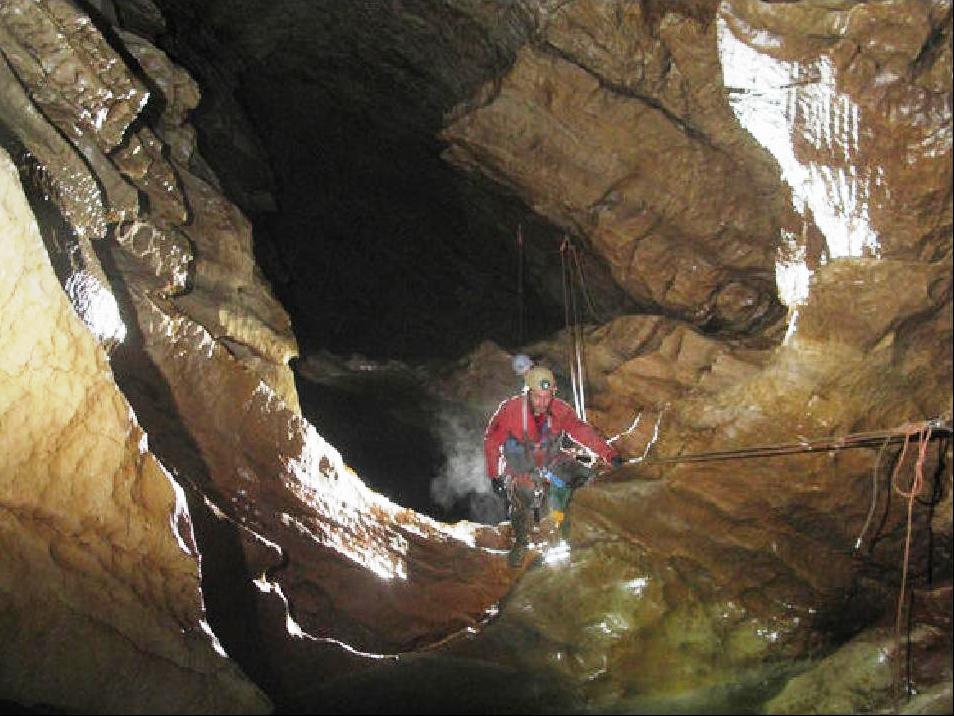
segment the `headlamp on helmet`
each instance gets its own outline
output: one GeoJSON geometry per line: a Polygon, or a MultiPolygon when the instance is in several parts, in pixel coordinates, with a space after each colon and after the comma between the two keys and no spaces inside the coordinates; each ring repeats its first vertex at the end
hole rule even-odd
{"type": "Polygon", "coordinates": [[[556,391],[556,382],[552,371],[542,366],[534,366],[525,374],[525,381],[526,385],[529,390],[542,391],[551,390],[556,391]]]}

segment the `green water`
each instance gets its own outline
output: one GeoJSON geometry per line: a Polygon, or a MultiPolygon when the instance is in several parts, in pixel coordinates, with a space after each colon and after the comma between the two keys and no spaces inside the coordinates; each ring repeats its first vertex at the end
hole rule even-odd
{"type": "Polygon", "coordinates": [[[357,674],[330,681],[319,693],[317,707],[327,713],[404,713],[441,714],[445,713],[546,714],[760,714],[764,703],[778,692],[791,669],[768,668],[741,676],[739,681],[697,691],[663,696],[628,696],[612,702],[593,703],[587,696],[585,686],[575,685],[555,672],[531,672],[484,660],[433,654],[413,656],[357,674]]]}

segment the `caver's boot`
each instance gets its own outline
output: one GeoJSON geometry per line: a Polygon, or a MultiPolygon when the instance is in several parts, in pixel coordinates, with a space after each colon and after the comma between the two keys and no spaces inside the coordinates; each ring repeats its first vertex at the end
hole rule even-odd
{"type": "Polygon", "coordinates": [[[528,550],[530,523],[530,512],[525,510],[515,511],[512,517],[512,525],[514,536],[514,544],[508,556],[508,564],[512,567],[519,567],[522,563],[525,556],[528,550]]]}
{"type": "Polygon", "coordinates": [[[565,513],[558,510],[553,510],[550,515],[552,522],[552,528],[549,535],[549,541],[552,546],[559,543],[561,539],[566,539],[568,533],[562,528],[565,523],[565,513]]]}
{"type": "Polygon", "coordinates": [[[519,488],[514,491],[511,507],[511,524],[514,537],[514,544],[508,556],[508,564],[512,567],[518,567],[522,564],[528,549],[532,517],[532,509],[531,504],[532,494],[519,488]]]}
{"type": "Polygon", "coordinates": [[[528,550],[526,545],[515,543],[508,555],[508,565],[511,567],[516,568],[521,566],[528,550]]]}

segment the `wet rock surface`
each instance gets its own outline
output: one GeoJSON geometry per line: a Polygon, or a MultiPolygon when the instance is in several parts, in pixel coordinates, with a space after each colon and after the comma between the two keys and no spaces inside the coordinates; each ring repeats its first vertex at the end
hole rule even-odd
{"type": "Polygon", "coordinates": [[[51,0],[0,5],[0,141],[4,149],[3,220],[0,514],[5,516],[0,700],[64,710],[323,711],[706,712],[950,711],[951,441],[917,433],[926,418],[951,421],[951,3],[479,2],[290,3],[101,2],[93,9],[51,0]],[[570,364],[585,355],[587,415],[632,461],[575,494],[563,543],[544,519],[523,569],[507,568],[508,525],[438,521],[372,491],[325,433],[321,415],[341,406],[334,427],[357,450],[378,450],[362,436],[412,426],[385,446],[405,464],[446,462],[482,481],[474,454],[485,419],[520,383],[509,365],[516,349],[555,369],[564,398],[573,392],[570,364]],[[380,328],[379,344],[461,357],[410,368],[369,358],[375,383],[358,364],[314,350],[327,337],[380,328]],[[292,374],[303,314],[280,304],[316,282],[337,301],[311,325],[303,367],[324,392],[316,400],[292,374]],[[349,298],[339,267],[388,262],[389,309],[350,320],[344,307],[380,290],[380,275],[349,298]],[[561,332],[563,238],[579,249],[580,314],[561,332]],[[807,445],[824,436],[826,448],[728,460],[677,461],[718,451],[807,445]],[[394,226],[380,213],[365,228],[384,243],[349,242],[356,217],[391,203],[408,211],[394,226]],[[315,92],[293,112],[265,103],[291,87],[315,92]],[[838,437],[888,430],[908,440],[839,445],[838,437]],[[296,262],[323,270],[288,284],[275,271],[296,262]],[[434,431],[435,406],[453,406],[447,441],[434,431]],[[305,249],[290,235],[306,229],[334,239],[305,249]],[[484,291],[489,302],[431,321],[444,306],[464,306],[484,291]],[[415,272],[432,262],[453,270],[431,280],[415,272]],[[322,192],[299,180],[316,165],[322,192]],[[178,64],[209,62],[196,80],[178,64]],[[275,258],[283,242],[300,247],[296,257],[275,258]]]}
{"type": "Polygon", "coordinates": [[[2,218],[2,261],[7,278],[2,295],[3,335],[0,416],[0,540],[2,544],[2,649],[0,653],[0,691],[6,701],[94,711],[121,711],[134,704],[147,709],[209,713],[226,711],[267,712],[272,703],[222,652],[216,637],[208,631],[201,587],[200,557],[182,490],[150,450],[148,439],[116,384],[103,351],[70,304],[54,272],[13,163],[5,153],[0,156],[0,214],[2,218]],[[120,664],[136,678],[115,679],[120,664]]]}
{"type": "MultiPolygon", "coordinates": [[[[166,650],[189,651],[200,619],[280,709],[313,690],[315,664],[347,670],[443,640],[478,624],[515,579],[499,553],[500,539],[491,527],[439,524],[370,492],[300,413],[288,362],[298,350],[284,310],[275,300],[254,261],[249,221],[208,181],[195,174],[206,170],[182,124],[183,112],[196,103],[195,90],[169,60],[142,38],[132,44],[151,82],[171,95],[156,98],[155,129],[145,127],[146,116],[136,117],[147,95],[115,89],[143,85],[131,66],[120,64],[90,20],[73,5],[40,3],[4,6],[19,34],[3,44],[5,60],[16,74],[8,88],[27,87],[18,101],[26,115],[5,115],[4,136],[25,176],[46,176],[50,193],[37,192],[36,212],[43,222],[48,251],[73,306],[90,331],[88,351],[104,369],[107,353],[111,364],[101,381],[124,392],[132,409],[118,415],[119,426],[128,421],[133,448],[139,444],[139,420],[152,437],[152,452],[175,478],[178,501],[160,500],[154,509],[156,520],[192,519],[196,544],[181,566],[203,593],[185,591],[171,572],[155,588],[171,590],[168,609],[182,615],[187,633],[156,627],[166,650]],[[101,108],[102,93],[83,94],[64,84],[72,73],[36,75],[34,63],[17,64],[23,38],[57,36],[61,26],[81,28],[83,51],[62,61],[80,74],[106,72],[119,105],[101,108]],[[77,128],[77,144],[59,146],[65,161],[43,151],[46,134],[21,129],[46,126],[37,109],[77,128]],[[92,138],[82,132],[84,118],[101,110],[106,115],[141,121],[92,138]],[[69,163],[78,161],[97,188],[72,211],[69,163]],[[166,156],[157,138],[166,136],[176,149],[166,156]],[[97,191],[113,182],[125,191],[97,191]],[[100,154],[83,151],[93,139],[100,154]],[[34,92],[46,101],[22,102],[34,92]]],[[[9,639],[7,694],[16,701],[101,710],[121,702],[147,709],[232,710],[224,701],[235,698],[239,710],[264,710],[270,704],[230,660],[221,659],[220,674],[198,661],[194,678],[184,672],[177,702],[123,677],[97,695],[95,685],[114,673],[120,649],[88,662],[88,669],[72,669],[64,663],[86,640],[96,643],[110,632],[82,627],[86,620],[110,623],[84,600],[76,606],[77,621],[64,620],[56,649],[38,649],[35,664],[17,661],[20,641],[9,639]],[[232,691],[218,695],[200,693],[217,677],[232,691]],[[60,688],[47,691],[41,674],[67,677],[60,688]]],[[[87,457],[101,449],[81,436],[66,441],[50,460],[82,463],[91,481],[110,475],[87,457]]],[[[27,341],[30,329],[11,303],[7,335],[16,360],[45,360],[27,341]]],[[[12,401],[22,390],[53,389],[54,381],[13,372],[3,394],[12,401]]],[[[139,582],[134,560],[109,556],[124,549],[106,542],[101,559],[115,565],[117,580],[139,582]]],[[[32,274],[9,273],[9,296],[26,301],[37,288],[32,274]]],[[[92,593],[104,577],[80,565],[66,570],[65,584],[86,583],[92,593]]],[[[19,599],[44,598],[50,577],[37,576],[35,590],[16,591],[12,580],[4,583],[19,599]]],[[[30,640],[44,627],[42,610],[35,621],[21,619],[17,639],[30,640]]],[[[39,435],[3,431],[20,449],[34,450],[39,435]]],[[[117,612],[118,627],[136,620],[138,599],[132,597],[126,610],[117,612]]],[[[2,484],[11,489],[32,483],[5,466],[2,484]]],[[[144,518],[131,514],[118,495],[116,512],[139,529],[144,518]]],[[[64,464],[64,495],[84,487],[64,464]]],[[[98,519],[96,507],[78,504],[79,519],[98,519]]],[[[10,540],[29,540],[29,526],[11,529],[10,540]]],[[[70,350],[63,337],[50,345],[51,357],[70,350]]],[[[97,415],[78,410],[80,424],[97,425],[97,415]]],[[[41,504],[53,497],[38,484],[33,498],[41,504]]],[[[49,502],[54,525],[63,508],[49,502]]],[[[131,480],[124,471],[116,479],[122,486],[131,480]]],[[[162,547],[175,549],[174,532],[162,547]]]]}
{"type": "Polygon", "coordinates": [[[726,105],[688,87],[703,87],[719,75],[713,4],[698,4],[701,21],[681,7],[661,20],[639,4],[573,3],[541,12],[535,41],[524,46],[506,77],[486,86],[477,103],[459,106],[442,136],[449,145],[445,155],[453,163],[487,173],[512,187],[537,211],[588,239],[609,265],[616,281],[642,306],[716,329],[742,331],[757,328],[779,317],[773,281],[773,236],[786,218],[776,175],[761,171],[765,158],[743,133],[726,105]]]}
{"type": "MultiPolygon", "coordinates": [[[[329,349],[344,356],[356,351],[379,360],[398,358],[412,362],[461,357],[485,337],[512,346],[532,336],[541,337],[560,325],[562,315],[559,244],[563,231],[529,209],[519,198],[478,174],[465,175],[441,159],[443,115],[507,67],[531,30],[532,19],[522,3],[469,2],[280,3],[259,22],[246,24],[255,14],[255,3],[215,2],[199,7],[174,2],[164,3],[179,19],[173,31],[157,39],[187,65],[207,89],[196,117],[206,155],[214,159],[227,192],[255,219],[259,258],[281,300],[290,306],[298,340],[307,354],[329,349]],[[269,208],[255,198],[267,191],[273,205],[269,208]]],[[[609,313],[628,309],[632,305],[591,250],[584,252],[592,292],[609,313]]]]}
{"type": "Polygon", "coordinates": [[[917,625],[903,643],[898,640],[896,631],[890,627],[873,627],[864,630],[833,654],[817,662],[786,684],[782,691],[765,705],[765,713],[858,713],[885,710],[893,705],[901,713],[941,713],[951,698],[951,679],[952,665],[950,655],[950,587],[914,593],[913,609],[918,612],[917,625]],[[910,667],[905,666],[903,677],[911,680],[912,688],[910,698],[898,689],[898,658],[896,653],[899,648],[910,649],[910,656],[901,660],[909,662],[910,667]]]}

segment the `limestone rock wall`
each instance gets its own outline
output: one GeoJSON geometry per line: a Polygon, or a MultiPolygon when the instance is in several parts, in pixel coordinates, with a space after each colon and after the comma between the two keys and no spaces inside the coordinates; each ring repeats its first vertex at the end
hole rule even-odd
{"type": "Polygon", "coordinates": [[[699,17],[676,10],[660,16],[641,3],[540,3],[536,38],[522,48],[511,71],[453,112],[444,133],[447,160],[463,167],[474,167],[512,188],[542,215],[588,240],[607,261],[617,282],[644,307],[712,328],[740,331],[761,327],[779,317],[773,282],[774,241],[779,227],[793,220],[769,157],[742,131],[721,93],[713,3],[697,3],[699,17]]]}
{"type": "MultiPolygon", "coordinates": [[[[3,173],[0,506],[3,546],[0,696],[7,700],[83,710],[258,711],[270,705],[235,665],[290,709],[309,707],[320,675],[394,663],[399,654],[451,642],[448,651],[558,675],[598,708],[646,707],[640,699],[781,675],[894,614],[907,508],[888,481],[895,461],[909,478],[914,458],[893,448],[672,466],[651,459],[886,428],[929,417],[951,418],[951,11],[949,2],[522,2],[506,43],[521,43],[512,66],[445,117],[446,159],[498,182],[605,259],[615,280],[646,313],[584,328],[591,419],[641,463],[576,495],[568,562],[528,573],[480,640],[453,640],[482,628],[518,575],[504,567],[502,530],[436,523],[374,495],[300,414],[288,362],[297,350],[287,317],[255,265],[250,221],[228,200],[197,150],[189,116],[201,97],[197,84],[149,40],[165,21],[150,1],[99,3],[96,22],[67,0],[0,2],[0,142],[9,156],[3,173]],[[524,635],[534,649],[514,649],[513,634],[524,635]],[[215,654],[215,636],[235,662],[215,654]],[[873,496],[878,519],[865,524],[873,496]]],[[[926,462],[937,500],[912,515],[912,588],[926,594],[928,577],[951,582],[951,456],[933,443],[926,462]]],[[[510,356],[488,345],[443,390],[480,406],[495,406],[510,356]]],[[[565,376],[571,349],[568,334],[526,347],[565,376]]],[[[950,654],[948,630],[918,629],[918,643],[950,654]]],[[[944,691],[950,663],[942,658],[919,677],[944,691]]],[[[795,683],[772,707],[781,711],[803,704],[795,683]]]]}
{"type": "MultiPolygon", "coordinates": [[[[200,584],[201,561],[183,491],[150,451],[148,439],[113,378],[105,353],[75,312],[53,270],[15,166],[5,152],[0,157],[0,264],[2,268],[2,346],[0,350],[0,546],[4,555],[0,569],[0,643],[0,692],[7,701],[95,712],[176,712],[269,711],[270,702],[227,657],[208,627],[200,584]]],[[[106,296],[89,295],[89,301],[109,301],[106,296]]]]}
{"type": "MultiPolygon", "coordinates": [[[[221,192],[198,152],[188,116],[201,97],[195,83],[146,38],[107,23],[119,17],[114,6],[103,3],[96,23],[72,2],[0,3],[0,138],[13,160],[5,163],[3,310],[4,341],[2,504],[4,517],[4,619],[2,699],[91,711],[262,711],[272,705],[237,666],[284,706],[301,709],[317,683],[314,670],[359,669],[473,630],[485,619],[516,577],[499,557],[502,535],[470,523],[449,528],[375,496],[300,414],[289,362],[298,349],[287,318],[254,262],[251,222],[221,192]]],[[[128,27],[152,26],[148,12],[128,27]]]]}
{"type": "MultiPolygon", "coordinates": [[[[511,71],[449,117],[447,159],[513,187],[538,210],[593,243],[631,295],[660,316],[630,316],[583,329],[589,417],[639,462],[575,497],[571,554],[564,566],[532,574],[519,585],[500,632],[528,630],[548,645],[527,660],[561,669],[598,703],[647,708],[642,697],[713,689],[773,664],[783,670],[834,647],[869,621],[893,622],[907,535],[907,491],[915,476],[915,446],[858,450],[681,464],[652,460],[899,427],[911,421],[951,417],[951,11],[949,3],[673,3],[541,3],[538,37],[522,50],[511,71]]],[[[911,541],[915,603],[950,581],[950,442],[934,441],[926,452],[926,480],[913,510],[911,541]]],[[[937,659],[920,654],[933,671],[919,676],[950,703],[949,622],[934,620],[927,629],[937,659]]],[[[569,333],[526,347],[530,354],[557,369],[567,393],[575,351],[569,333]]],[[[892,697],[880,686],[865,694],[886,709],[892,697]]]]}
{"type": "MultiPolygon", "coordinates": [[[[181,310],[222,340],[230,341],[255,368],[266,368],[260,361],[277,366],[271,380],[293,406],[296,400],[286,363],[297,351],[287,318],[254,265],[250,226],[237,209],[196,189],[189,197],[190,163],[195,156],[194,135],[185,125],[185,115],[196,106],[200,95],[193,82],[145,40],[126,33],[131,52],[142,69],[142,75],[131,69],[87,16],[69,2],[7,2],[0,9],[4,61],[5,123],[11,136],[33,157],[45,176],[49,190],[81,244],[108,237],[122,248],[115,261],[133,263],[131,270],[156,274],[152,292],[169,297],[182,294],[181,310]],[[145,83],[153,83],[162,94],[153,101],[162,111],[153,128],[140,120],[150,96],[145,83]]],[[[85,264],[104,286],[109,282],[92,247],[82,248],[85,264]]]]}

